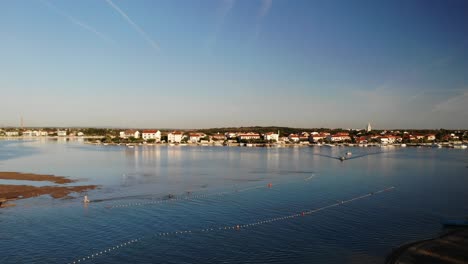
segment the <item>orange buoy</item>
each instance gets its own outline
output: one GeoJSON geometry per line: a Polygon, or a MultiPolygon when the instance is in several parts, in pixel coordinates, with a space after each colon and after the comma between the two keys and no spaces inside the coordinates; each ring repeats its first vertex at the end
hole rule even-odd
{"type": "Polygon", "coordinates": [[[304,212],[301,212],[301,215],[304,216],[305,215],[304,212]]]}
{"type": "Polygon", "coordinates": [[[268,188],[271,188],[272,187],[272,183],[269,183],[268,186],[268,188]]]}

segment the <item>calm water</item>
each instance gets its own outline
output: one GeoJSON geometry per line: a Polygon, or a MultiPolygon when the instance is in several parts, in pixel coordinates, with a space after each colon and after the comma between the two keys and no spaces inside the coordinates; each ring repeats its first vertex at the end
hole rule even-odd
{"type": "Polygon", "coordinates": [[[18,201],[17,206],[0,210],[0,263],[71,263],[80,259],[80,263],[382,263],[389,252],[400,244],[438,234],[441,230],[440,219],[448,217],[466,217],[468,213],[468,154],[467,150],[412,148],[290,148],[159,147],[145,146],[132,149],[115,146],[91,146],[76,142],[38,141],[0,141],[0,171],[13,171],[54,174],[80,179],[79,184],[99,184],[101,189],[87,192],[93,202],[84,208],[79,199],[52,200],[49,196],[18,201]],[[220,227],[242,225],[295,214],[311,209],[315,209],[383,189],[395,185],[394,191],[381,193],[313,213],[309,215],[253,225],[239,230],[219,230],[220,227]],[[347,150],[352,150],[354,159],[343,162],[327,157],[343,155],[347,150]],[[191,233],[163,235],[157,234],[191,229],[191,233]],[[168,194],[187,199],[167,201],[168,194]],[[109,248],[113,249],[93,258],[86,258],[109,248]],[[123,247],[119,245],[135,239],[141,239],[123,247]]]}

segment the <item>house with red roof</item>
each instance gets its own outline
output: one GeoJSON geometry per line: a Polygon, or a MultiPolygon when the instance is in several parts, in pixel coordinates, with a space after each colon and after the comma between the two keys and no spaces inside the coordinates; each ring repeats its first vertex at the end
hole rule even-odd
{"type": "Polygon", "coordinates": [[[129,137],[139,138],[140,136],[140,132],[136,130],[124,130],[126,131],[121,131],[119,135],[121,139],[122,138],[131,138],[129,137]]]}
{"type": "Polygon", "coordinates": [[[331,135],[327,136],[327,139],[332,142],[338,142],[342,141],[351,140],[349,133],[341,132],[342,133],[338,133],[331,135]]]}
{"type": "Polygon", "coordinates": [[[251,132],[247,133],[243,133],[237,134],[237,138],[240,140],[252,140],[261,139],[260,134],[251,132]]]}
{"type": "Polygon", "coordinates": [[[168,134],[168,142],[171,143],[180,143],[182,141],[183,137],[183,132],[179,131],[174,131],[169,133],[168,134]]]}
{"type": "Polygon", "coordinates": [[[290,134],[288,137],[289,141],[292,142],[299,142],[300,140],[300,139],[299,135],[295,134],[290,134]]]}
{"type": "Polygon", "coordinates": [[[189,133],[189,141],[192,143],[196,143],[200,141],[205,135],[200,133],[189,133]]]}
{"type": "Polygon", "coordinates": [[[154,142],[160,142],[161,140],[161,132],[158,130],[143,130],[142,133],[142,137],[144,140],[153,139],[156,141],[154,142]]]}
{"type": "Polygon", "coordinates": [[[271,132],[267,132],[269,133],[264,134],[264,139],[268,141],[277,141],[275,142],[279,141],[279,133],[271,132]]]}
{"type": "Polygon", "coordinates": [[[211,138],[212,140],[223,141],[226,139],[226,136],[223,134],[218,133],[211,136],[211,138]]]}

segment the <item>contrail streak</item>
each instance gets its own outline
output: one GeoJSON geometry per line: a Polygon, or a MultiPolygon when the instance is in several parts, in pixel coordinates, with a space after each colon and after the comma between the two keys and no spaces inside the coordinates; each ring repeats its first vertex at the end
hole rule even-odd
{"type": "Polygon", "coordinates": [[[148,34],[143,30],[134,22],[130,19],[130,17],[115,4],[110,0],[105,0],[108,4],[124,18],[140,35],[156,50],[158,50],[160,49],[158,44],[150,38],[148,34]]]}
{"type": "Polygon", "coordinates": [[[51,9],[58,14],[67,19],[74,24],[80,27],[93,33],[97,36],[106,41],[111,42],[115,42],[113,41],[105,35],[97,30],[81,21],[66,13],[51,3],[45,0],[40,0],[40,1],[51,9]]]}

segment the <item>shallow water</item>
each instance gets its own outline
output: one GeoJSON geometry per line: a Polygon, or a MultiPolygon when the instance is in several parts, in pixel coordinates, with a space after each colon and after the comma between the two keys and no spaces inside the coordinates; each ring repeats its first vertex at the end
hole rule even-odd
{"type": "Polygon", "coordinates": [[[53,174],[82,180],[76,184],[100,184],[101,188],[87,193],[93,203],[83,207],[79,199],[52,200],[49,196],[17,201],[17,206],[0,210],[0,263],[70,263],[78,261],[88,263],[358,263],[382,263],[389,252],[400,244],[438,234],[441,230],[440,219],[447,217],[465,217],[468,213],[468,168],[468,154],[467,150],[416,148],[352,148],[352,159],[341,162],[335,158],[345,154],[348,148],[289,148],[185,147],[143,146],[130,149],[125,147],[85,145],[79,142],[39,141],[0,141],[0,171],[14,171],[53,174]],[[383,189],[395,185],[394,191],[380,193],[343,204],[339,202],[383,189]],[[338,205],[302,216],[301,213],[339,203],[338,205]],[[281,219],[296,214],[300,216],[281,219]]]}

